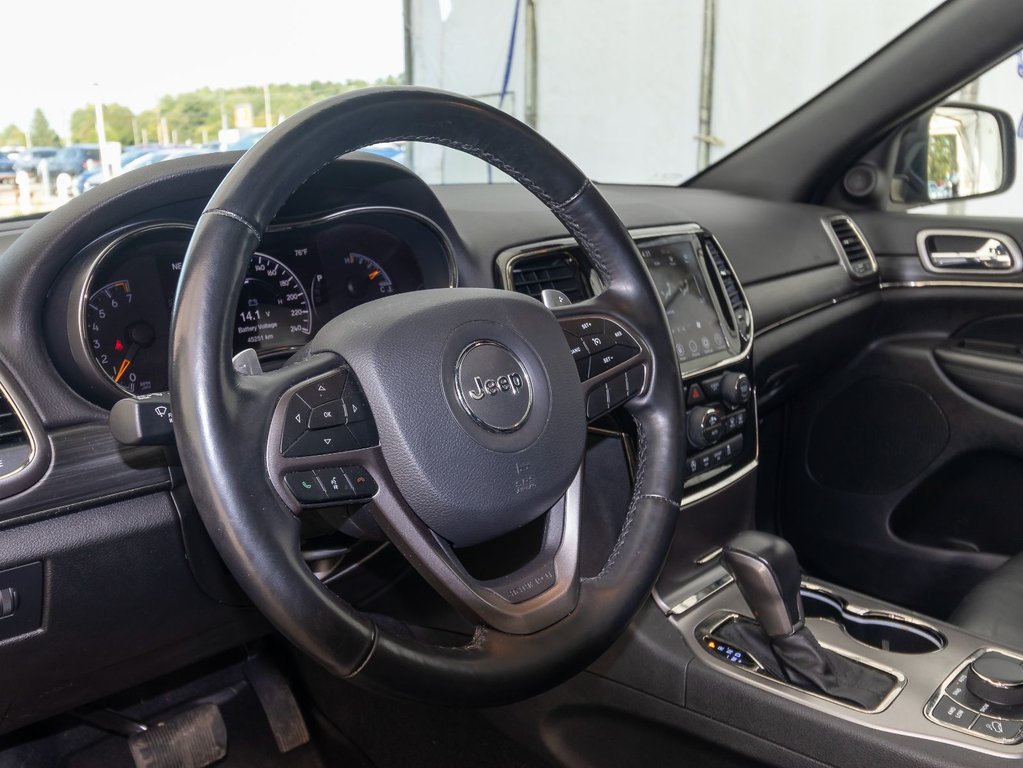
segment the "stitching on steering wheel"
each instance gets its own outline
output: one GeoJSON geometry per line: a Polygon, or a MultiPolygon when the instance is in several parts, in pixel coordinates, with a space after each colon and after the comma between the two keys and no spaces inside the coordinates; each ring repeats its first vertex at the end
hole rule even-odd
{"type": "Polygon", "coordinates": [[[202,215],[211,214],[224,216],[239,222],[248,228],[257,238],[261,238],[262,236],[257,227],[242,216],[233,212],[223,209],[215,208],[205,210],[202,215]]]}

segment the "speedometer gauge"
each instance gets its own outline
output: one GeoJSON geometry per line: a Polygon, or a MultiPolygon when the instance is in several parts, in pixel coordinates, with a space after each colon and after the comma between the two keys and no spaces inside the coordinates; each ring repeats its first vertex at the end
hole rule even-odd
{"type": "Polygon", "coordinates": [[[258,353],[290,349],[304,344],[311,333],[312,319],[309,297],[295,273],[276,258],[256,252],[251,259],[240,297],[236,316],[235,349],[254,348],[258,353]]]}

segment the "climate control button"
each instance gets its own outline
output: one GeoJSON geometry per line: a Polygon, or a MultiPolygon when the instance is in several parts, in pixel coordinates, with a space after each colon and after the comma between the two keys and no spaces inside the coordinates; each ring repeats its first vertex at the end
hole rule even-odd
{"type": "Polygon", "coordinates": [[[711,406],[698,406],[690,410],[687,419],[687,430],[689,439],[692,445],[697,448],[706,448],[718,442],[724,434],[724,417],[722,412],[719,408],[711,406]]]}

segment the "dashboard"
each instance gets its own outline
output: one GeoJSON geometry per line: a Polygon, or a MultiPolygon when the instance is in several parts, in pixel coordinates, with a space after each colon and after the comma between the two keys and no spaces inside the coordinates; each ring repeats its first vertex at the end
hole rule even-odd
{"type": "MultiPolygon", "coordinates": [[[[49,629],[4,644],[14,673],[0,703],[18,715],[4,729],[77,705],[76,690],[114,690],[251,637],[244,597],[231,590],[187,494],[171,450],[116,444],[108,427],[109,409],[118,400],[167,388],[167,337],[177,279],[194,224],[235,158],[227,155],[184,159],[125,182],[117,178],[32,226],[0,226],[0,247],[18,236],[16,247],[0,257],[0,283],[17,286],[0,305],[0,392],[23,423],[26,461],[13,473],[0,474],[0,522],[20,543],[0,559],[0,569],[35,560],[46,561],[46,614],[40,609],[34,624],[49,629]],[[71,677],[58,658],[88,659],[71,677]],[[102,607],[81,592],[82,574],[88,574],[89,594],[103,596],[102,607]],[[121,630],[114,639],[96,626],[97,617],[121,630]],[[40,689],[66,692],[33,698],[40,689]]],[[[601,186],[630,228],[658,290],[676,341],[675,365],[687,394],[692,467],[686,467],[686,505],[738,486],[747,488],[758,459],[757,408],[778,391],[773,382],[797,351],[786,334],[805,316],[819,328],[825,315],[842,324],[850,311],[869,312],[877,292],[850,279],[821,223],[830,210],[714,196],[687,190],[601,186]],[[728,388],[743,377],[755,387],[742,403],[728,388]],[[781,259],[761,259],[766,242],[781,259]]],[[[234,304],[233,351],[253,348],[267,368],[280,364],[322,327],[363,301],[389,300],[406,292],[454,285],[514,288],[515,270],[530,268],[530,259],[560,260],[584,298],[602,289],[590,266],[547,209],[516,184],[431,188],[396,164],[363,156],[332,162],[295,192],[248,260],[245,290],[234,304]]],[[[338,543],[327,511],[306,515],[313,571],[358,603],[357,558],[379,550],[368,529],[364,545],[348,538],[338,543]]],[[[625,444],[629,424],[617,411],[591,419],[591,439],[625,444]]],[[[689,515],[691,547],[704,538],[700,526],[733,525],[726,517],[689,515]]]]}

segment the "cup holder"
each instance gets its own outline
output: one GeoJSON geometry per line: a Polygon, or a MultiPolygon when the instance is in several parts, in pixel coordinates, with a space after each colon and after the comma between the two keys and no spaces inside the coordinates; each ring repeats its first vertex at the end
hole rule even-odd
{"type": "Polygon", "coordinates": [[[946,643],[944,636],[936,630],[907,617],[882,612],[851,608],[844,599],[818,589],[804,586],[801,591],[806,617],[828,620],[838,624],[852,638],[866,645],[886,651],[905,654],[921,654],[934,652],[942,649],[946,643]]]}

